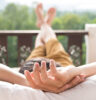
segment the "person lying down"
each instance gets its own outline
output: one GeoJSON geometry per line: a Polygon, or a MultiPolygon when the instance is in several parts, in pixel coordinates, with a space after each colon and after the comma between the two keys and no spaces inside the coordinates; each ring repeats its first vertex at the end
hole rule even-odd
{"type": "Polygon", "coordinates": [[[2,81],[6,81],[13,84],[17,84],[30,87],[35,89],[39,89],[45,91],[56,93],[59,93],[71,88],[77,85],[85,80],[85,78],[86,78],[95,74],[96,74],[96,62],[89,64],[77,67],[74,66],[70,57],[66,51],[64,49],[61,43],[58,41],[56,36],[54,32],[51,27],[52,22],[56,14],[56,9],[54,8],[50,8],[47,13],[45,17],[44,18],[43,12],[43,8],[42,4],[38,4],[36,8],[37,22],[37,27],[39,27],[41,31],[37,36],[35,43],[35,47],[34,49],[21,68],[19,72],[16,72],[14,71],[10,68],[1,64],[0,65],[0,80],[2,81]]]}

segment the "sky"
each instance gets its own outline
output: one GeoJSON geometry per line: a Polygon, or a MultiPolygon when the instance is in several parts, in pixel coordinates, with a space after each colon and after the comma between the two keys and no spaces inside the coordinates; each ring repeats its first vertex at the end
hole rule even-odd
{"type": "Polygon", "coordinates": [[[44,7],[45,10],[49,8],[49,7],[53,7],[52,6],[57,8],[58,10],[63,11],[73,11],[73,10],[77,11],[80,10],[78,11],[83,10],[94,10],[92,11],[96,10],[96,0],[0,0],[0,8],[2,8],[8,4],[9,3],[14,3],[24,5],[26,5],[30,7],[33,6],[31,5],[37,2],[39,2],[43,3],[44,7]]]}

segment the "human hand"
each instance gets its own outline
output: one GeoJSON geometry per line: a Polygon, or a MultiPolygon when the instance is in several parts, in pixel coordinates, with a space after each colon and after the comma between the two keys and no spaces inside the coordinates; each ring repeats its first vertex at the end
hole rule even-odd
{"type": "Polygon", "coordinates": [[[32,73],[28,72],[30,71],[25,71],[25,75],[27,80],[28,80],[29,84],[32,88],[39,89],[46,91],[57,93],[63,92],[65,90],[75,86],[81,82],[84,81],[84,75],[81,75],[73,77],[73,76],[71,72],[68,70],[70,69],[62,70],[64,71],[60,70],[57,70],[54,64],[54,63],[53,59],[50,63],[50,71],[47,72],[46,69],[46,62],[42,61],[41,66],[41,70],[39,65],[37,62],[34,66],[34,69],[32,73]],[[70,73],[68,73],[69,71],[70,73]],[[71,74],[72,76],[70,76],[71,74]]]}

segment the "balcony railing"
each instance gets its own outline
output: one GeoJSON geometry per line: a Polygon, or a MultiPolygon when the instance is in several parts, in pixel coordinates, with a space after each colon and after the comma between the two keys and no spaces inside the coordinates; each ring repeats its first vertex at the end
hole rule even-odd
{"type": "MultiPolygon", "coordinates": [[[[3,63],[8,65],[8,41],[7,43],[8,36],[16,36],[18,38],[17,47],[18,51],[17,49],[18,55],[18,65],[20,65],[26,58],[23,54],[25,53],[30,54],[31,51],[33,46],[33,37],[37,35],[40,31],[36,30],[32,31],[34,30],[20,30],[20,31],[15,30],[9,31],[11,30],[1,30],[0,33],[0,63],[3,63]]],[[[79,65],[82,64],[82,49],[83,37],[86,35],[88,35],[88,32],[84,30],[69,30],[71,31],[67,30],[55,30],[56,35],[58,36],[62,35],[60,36],[64,36],[64,35],[68,37],[68,50],[67,50],[71,56],[75,65],[79,65]]]]}

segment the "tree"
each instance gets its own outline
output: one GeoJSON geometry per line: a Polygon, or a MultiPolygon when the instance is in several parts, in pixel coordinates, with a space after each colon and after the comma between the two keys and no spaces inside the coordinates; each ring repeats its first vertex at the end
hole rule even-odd
{"type": "MultiPolygon", "coordinates": [[[[34,5],[30,8],[26,7],[28,6],[17,5],[12,3],[7,5],[4,10],[0,11],[0,30],[32,30],[39,29],[36,26],[36,21],[35,6],[37,3],[38,2],[34,2],[34,5]]],[[[70,13],[57,11],[57,15],[52,24],[53,29],[58,29],[56,30],[63,29],[68,29],[66,30],[74,29],[72,30],[77,29],[84,29],[85,24],[88,23],[96,23],[96,14],[93,12],[80,12],[76,13],[78,12],[73,13],[75,12],[70,13]]],[[[9,66],[17,66],[17,37],[8,37],[8,48],[9,56],[8,54],[9,58],[9,66]]],[[[59,36],[58,38],[65,48],[66,49],[67,49],[67,45],[68,39],[66,36],[59,36]]],[[[82,55],[83,61],[83,65],[85,62],[85,54],[86,50],[85,47],[86,49],[84,42],[83,45],[83,57],[82,55]]]]}
{"type": "Polygon", "coordinates": [[[61,18],[55,18],[52,24],[52,27],[55,29],[61,29],[62,27],[62,23],[60,19],[61,18]]]}
{"type": "Polygon", "coordinates": [[[81,21],[78,15],[72,14],[65,14],[65,15],[61,17],[62,23],[62,28],[65,29],[81,29],[81,21]]]}

